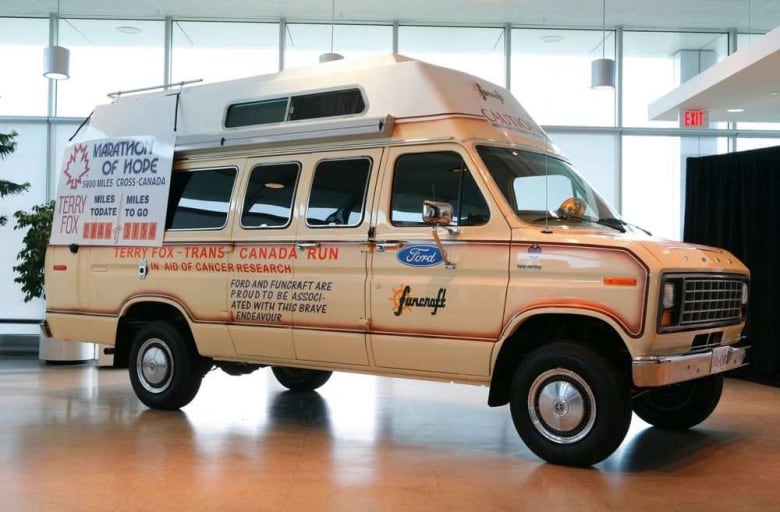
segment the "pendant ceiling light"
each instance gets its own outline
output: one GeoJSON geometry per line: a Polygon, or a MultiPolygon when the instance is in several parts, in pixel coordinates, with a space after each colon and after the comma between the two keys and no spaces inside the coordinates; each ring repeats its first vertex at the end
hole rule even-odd
{"type": "Polygon", "coordinates": [[[601,43],[602,49],[602,59],[597,59],[592,61],[592,78],[591,87],[594,89],[613,89],[615,86],[615,60],[606,58],[605,52],[606,30],[606,23],[605,6],[606,0],[602,0],[602,39],[601,43]]]}
{"type": "Polygon", "coordinates": [[[330,52],[324,53],[319,56],[319,62],[322,63],[338,60],[345,58],[341,54],[334,52],[334,35],[335,13],[335,0],[332,0],[331,32],[331,37],[330,52]]]}
{"type": "MultiPolygon", "coordinates": [[[[65,47],[54,45],[50,45],[44,49],[43,70],[43,76],[47,78],[56,80],[69,78],[69,63],[70,51],[65,47]]],[[[57,11],[57,16],[56,23],[59,23],[60,13],[60,0],[58,0],[57,11]]]]}

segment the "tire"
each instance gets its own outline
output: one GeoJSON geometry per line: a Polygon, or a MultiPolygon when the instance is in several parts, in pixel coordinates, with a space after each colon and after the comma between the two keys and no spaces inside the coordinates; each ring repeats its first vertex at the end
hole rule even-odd
{"type": "Polygon", "coordinates": [[[541,458],[551,463],[570,466],[588,466],[598,463],[614,452],[624,439],[631,421],[631,404],[628,384],[615,365],[599,354],[584,346],[569,342],[555,342],[537,349],[522,360],[515,372],[510,389],[510,409],[516,429],[528,448],[541,458]]]}
{"type": "Polygon", "coordinates": [[[331,371],[316,370],[299,368],[273,366],[272,371],[279,383],[290,390],[299,392],[312,391],[320,387],[328,381],[332,374],[331,371]]]}
{"type": "Polygon", "coordinates": [[[718,404],[722,393],[723,383],[723,377],[721,373],[694,380],[657,388],[652,388],[633,399],[633,411],[644,421],[658,428],[669,430],[686,430],[700,423],[710,416],[718,404]]]}
{"type": "Polygon", "coordinates": [[[196,395],[201,384],[206,360],[200,357],[191,345],[174,326],[162,321],[155,321],[149,323],[139,331],[134,338],[131,347],[129,365],[129,373],[132,386],[139,399],[147,406],[153,409],[176,410],[188,404],[196,395]]]}

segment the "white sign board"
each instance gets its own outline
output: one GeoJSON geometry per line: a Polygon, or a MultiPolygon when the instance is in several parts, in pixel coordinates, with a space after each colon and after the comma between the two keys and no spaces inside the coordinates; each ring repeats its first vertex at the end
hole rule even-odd
{"type": "Polygon", "coordinates": [[[172,166],[174,139],[172,135],[168,137],[155,136],[123,137],[94,140],[73,144],[66,148],[60,173],[50,243],[57,245],[88,245],[162,246],[172,166]]]}

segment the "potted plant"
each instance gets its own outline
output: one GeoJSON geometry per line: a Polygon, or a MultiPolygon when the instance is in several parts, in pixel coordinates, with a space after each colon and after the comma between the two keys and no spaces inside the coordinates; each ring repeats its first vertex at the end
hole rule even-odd
{"type": "Polygon", "coordinates": [[[31,299],[44,297],[44,268],[46,248],[48,243],[51,229],[54,207],[54,200],[32,207],[31,211],[17,211],[14,215],[16,221],[14,229],[28,229],[23,239],[23,247],[17,256],[18,265],[12,268],[18,274],[13,281],[20,284],[24,295],[24,301],[28,303],[31,299]]]}

